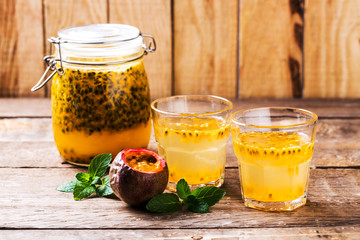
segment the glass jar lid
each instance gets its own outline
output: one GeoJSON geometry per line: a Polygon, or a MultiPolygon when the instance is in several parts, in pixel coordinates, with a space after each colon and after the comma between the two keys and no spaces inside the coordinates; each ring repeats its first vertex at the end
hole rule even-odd
{"type": "Polygon", "coordinates": [[[90,25],[76,26],[63,29],[58,32],[58,38],[52,37],[48,40],[50,43],[50,55],[44,57],[44,61],[48,66],[43,75],[35,86],[30,91],[36,91],[42,87],[56,74],[63,75],[64,71],[63,64],[92,65],[93,67],[105,65],[112,65],[121,64],[139,59],[148,53],[156,51],[156,43],[154,37],[140,32],[138,28],[132,26],[120,24],[92,24],[90,25]],[[55,45],[55,55],[53,55],[52,46],[55,45]],[[145,38],[149,39],[146,44],[145,38]]]}
{"type": "Polygon", "coordinates": [[[144,53],[146,48],[143,37],[138,28],[132,26],[120,24],[91,24],[93,25],[76,26],[63,29],[58,32],[58,38],[62,48],[60,49],[60,45],[56,45],[57,51],[61,50],[62,57],[63,62],[79,64],[93,62],[102,63],[106,64],[107,63],[123,61],[130,61],[142,56],[144,53]]]}
{"type": "Polygon", "coordinates": [[[65,42],[74,43],[85,43],[98,44],[114,42],[130,41],[139,38],[141,34],[138,28],[132,26],[120,24],[91,24],[93,25],[76,26],[63,29],[58,32],[59,38],[65,42]]]}

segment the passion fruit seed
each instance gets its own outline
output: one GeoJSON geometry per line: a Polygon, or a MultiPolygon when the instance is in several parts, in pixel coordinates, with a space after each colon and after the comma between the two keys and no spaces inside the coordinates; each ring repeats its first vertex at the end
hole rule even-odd
{"type": "Polygon", "coordinates": [[[229,126],[225,126],[216,131],[212,130],[208,131],[206,130],[202,131],[196,130],[181,130],[181,131],[169,128],[164,128],[162,136],[166,137],[171,133],[175,134],[180,135],[183,140],[191,139],[194,137],[198,138],[206,136],[209,137],[208,135],[210,134],[217,138],[218,139],[224,138],[224,137],[228,135],[229,130],[229,126]]]}
{"type": "Polygon", "coordinates": [[[66,67],[64,75],[55,77],[52,87],[52,110],[53,122],[62,128],[63,133],[74,131],[86,131],[89,135],[104,130],[112,130],[116,131],[130,128],[135,125],[141,123],[148,123],[150,116],[150,96],[146,73],[142,63],[138,63],[124,70],[108,71],[104,69],[89,70],[66,67]]]}
{"type": "Polygon", "coordinates": [[[126,160],[127,164],[135,170],[144,172],[148,172],[157,171],[161,168],[160,163],[154,156],[146,154],[139,154],[137,155],[132,155],[126,156],[126,160]]]}
{"type": "Polygon", "coordinates": [[[237,142],[234,147],[240,154],[254,156],[258,157],[262,157],[263,160],[268,159],[280,158],[286,157],[290,157],[291,161],[302,161],[309,158],[312,155],[314,144],[309,142],[304,142],[300,146],[298,143],[301,136],[295,135],[288,135],[285,133],[277,133],[279,132],[272,133],[266,132],[268,133],[257,133],[257,137],[255,133],[251,133],[240,134],[241,141],[237,142]],[[275,137],[280,137],[283,144],[286,138],[287,143],[280,147],[269,146],[263,147],[251,141],[251,138],[254,137],[260,138],[261,134],[264,139],[266,138],[268,142],[273,142],[277,139],[270,141],[275,137]]]}

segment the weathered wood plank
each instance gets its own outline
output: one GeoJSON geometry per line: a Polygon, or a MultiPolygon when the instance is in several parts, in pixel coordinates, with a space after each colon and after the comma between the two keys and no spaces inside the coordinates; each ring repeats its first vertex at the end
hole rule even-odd
{"type": "Polygon", "coordinates": [[[0,2],[0,91],[0,97],[30,97],[40,97],[45,95],[44,89],[33,94],[30,90],[32,86],[36,83],[43,73],[43,45],[42,2],[41,0],[28,1],[24,0],[6,0],[0,2]]]}
{"type": "MultiPolygon", "coordinates": [[[[33,119],[25,118],[6,118],[0,120],[0,152],[2,153],[0,157],[0,167],[69,167],[68,163],[64,165],[59,155],[53,140],[52,127],[50,118],[37,118],[33,119]]],[[[319,122],[313,159],[311,165],[317,167],[333,167],[360,166],[360,119],[333,119],[325,120],[319,122]]],[[[229,139],[227,151],[227,167],[237,167],[238,163],[233,151],[231,139],[229,139]]],[[[153,135],[152,136],[148,148],[157,151],[157,145],[153,135]]]]}
{"type": "Polygon", "coordinates": [[[181,1],[174,1],[174,60],[175,94],[213,94],[231,98],[236,96],[237,78],[237,38],[238,0],[233,0],[222,1],[218,0],[214,1],[199,0],[197,1],[187,0],[181,1]]]}
{"type": "Polygon", "coordinates": [[[240,80],[239,95],[241,98],[262,97],[284,98],[285,97],[301,97],[302,93],[302,52],[303,22],[303,10],[302,1],[294,0],[268,1],[258,0],[241,0],[240,5],[240,80]]]}
{"type": "Polygon", "coordinates": [[[234,107],[233,108],[233,112],[241,109],[259,107],[281,106],[303,108],[312,111],[317,114],[321,118],[358,118],[360,115],[360,99],[326,99],[322,100],[316,99],[245,99],[241,100],[233,100],[234,107]]]}
{"type": "MultiPolygon", "coordinates": [[[[70,0],[55,1],[49,0],[44,0],[44,9],[45,31],[45,38],[47,39],[51,37],[57,37],[57,32],[62,29],[68,27],[80,25],[84,25],[98,23],[107,23],[107,0],[80,0],[82,1],[70,0]]],[[[51,81],[46,84],[46,95],[50,97],[51,81]]],[[[46,39],[46,56],[49,52],[49,44],[46,39]]]]}
{"type": "Polygon", "coordinates": [[[26,98],[16,98],[18,99],[10,98],[2,98],[0,101],[0,118],[11,117],[51,117],[51,103],[50,99],[44,98],[36,98],[32,99],[26,98]]]}
{"type": "Polygon", "coordinates": [[[56,37],[58,31],[64,28],[72,26],[81,25],[91,24],[96,23],[107,23],[107,4],[106,0],[84,0],[80,1],[68,0],[59,1],[55,2],[50,0],[44,0],[44,9],[46,28],[45,37],[48,38],[52,36],[56,37]]]}
{"type": "Polygon", "coordinates": [[[0,197],[0,216],[0,228],[38,228],[43,229],[50,228],[54,229],[61,228],[81,229],[85,228],[139,229],[137,228],[147,229],[190,228],[194,229],[201,228],[257,228],[312,227],[316,222],[316,227],[337,226],[360,226],[360,180],[359,169],[319,169],[311,170],[309,188],[309,201],[305,206],[293,212],[274,213],[255,210],[246,208],[241,201],[238,173],[237,169],[226,169],[226,182],[223,189],[228,193],[221,202],[211,208],[211,212],[207,214],[197,214],[186,211],[167,214],[151,214],[143,210],[130,208],[123,202],[115,199],[103,198],[92,198],[81,201],[74,201],[71,194],[55,191],[56,186],[74,178],[75,173],[80,169],[75,168],[61,169],[35,169],[31,168],[13,169],[0,168],[0,175],[3,193],[0,197]]]}
{"type": "Polygon", "coordinates": [[[65,164],[58,151],[54,142],[0,142],[0,167],[8,167],[12,168],[17,167],[46,167],[50,168],[57,167],[73,167],[69,164],[65,164]]]}
{"type": "Polygon", "coordinates": [[[330,239],[340,239],[357,240],[360,232],[359,226],[353,226],[349,227],[320,227],[288,228],[260,228],[238,229],[209,229],[205,228],[201,229],[159,229],[153,230],[149,229],[143,230],[115,230],[111,229],[103,230],[95,230],[91,229],[85,230],[52,230],[50,235],[48,230],[0,230],[0,239],[24,240],[25,239],[38,239],[43,238],[51,240],[58,239],[60,240],[65,239],[69,240],[82,239],[105,239],[109,240],[114,239],[174,239],[189,239],[193,240],[210,239],[282,239],[286,240],[301,239],[317,239],[321,238],[330,239]]]}
{"type": "Polygon", "coordinates": [[[157,48],[156,52],[145,57],[144,62],[150,85],[151,97],[157,98],[171,95],[172,83],[172,42],[171,1],[165,0],[154,0],[150,1],[144,0],[109,0],[109,18],[111,23],[129,24],[139,28],[144,33],[150,34],[155,37],[157,48]]]}
{"type": "Polygon", "coordinates": [[[16,118],[14,119],[0,119],[0,142],[34,142],[32,141],[39,142],[53,142],[53,137],[51,119],[47,118],[38,118],[34,119],[22,118],[16,118]]]}
{"type": "MultiPolygon", "coordinates": [[[[247,108],[274,106],[284,106],[305,108],[314,112],[320,117],[325,118],[360,118],[360,98],[358,99],[247,99],[237,100],[231,99],[234,105],[233,110],[234,111],[247,108]]],[[[0,118],[13,117],[51,117],[51,104],[49,99],[27,99],[21,98],[17,99],[9,98],[0,99],[0,118]]]]}
{"type": "Polygon", "coordinates": [[[360,46],[359,42],[360,36],[360,2],[356,0],[311,1],[306,0],[305,29],[305,38],[304,42],[305,52],[305,61],[304,70],[305,78],[304,97],[321,97],[325,98],[334,97],[349,98],[360,97],[360,69],[359,65],[360,59],[360,46]]]}

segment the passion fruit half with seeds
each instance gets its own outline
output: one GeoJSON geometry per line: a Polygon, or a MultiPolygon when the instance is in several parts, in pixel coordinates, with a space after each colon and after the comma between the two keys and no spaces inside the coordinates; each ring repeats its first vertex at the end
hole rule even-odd
{"type": "Polygon", "coordinates": [[[148,201],[153,197],[163,192],[167,186],[169,174],[167,165],[164,159],[155,152],[147,149],[126,149],[119,153],[114,160],[111,166],[109,175],[110,179],[110,184],[116,196],[130,205],[137,207],[145,206],[148,201]]]}

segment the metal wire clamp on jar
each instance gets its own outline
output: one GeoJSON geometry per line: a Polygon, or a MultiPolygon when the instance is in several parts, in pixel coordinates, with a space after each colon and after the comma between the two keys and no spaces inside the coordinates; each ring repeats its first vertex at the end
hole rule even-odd
{"type": "Polygon", "coordinates": [[[72,27],[59,30],[57,38],[50,38],[50,55],[43,58],[48,66],[40,81],[30,90],[35,91],[41,88],[52,78],[51,96],[53,129],[55,142],[61,156],[68,162],[78,165],[88,165],[93,157],[101,153],[112,153],[113,157],[124,148],[139,148],[146,147],[149,141],[151,132],[150,111],[150,98],[149,85],[142,58],[148,53],[156,50],[155,40],[151,35],[143,34],[136,28],[131,26],[118,24],[94,24],[90,25],[72,27]],[[55,45],[55,55],[52,55],[51,45],[55,45]],[[145,38],[151,38],[146,46],[145,38]]]}

